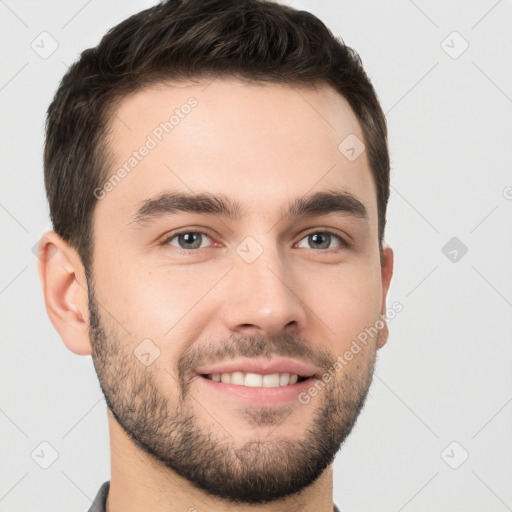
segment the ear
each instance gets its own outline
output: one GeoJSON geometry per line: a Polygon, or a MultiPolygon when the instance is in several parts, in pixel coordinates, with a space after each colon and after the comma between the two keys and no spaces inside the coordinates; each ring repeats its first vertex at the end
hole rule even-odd
{"type": "Polygon", "coordinates": [[[84,267],[77,252],[52,230],[42,236],[39,243],[38,270],[39,276],[42,286],[47,313],[53,325],[60,335],[68,349],[79,355],[90,355],[92,351],[88,331],[88,291],[84,267]]]}
{"type": "Polygon", "coordinates": [[[384,322],[384,327],[379,332],[377,348],[382,348],[388,340],[389,334],[389,330],[386,318],[385,319],[386,311],[386,299],[393,273],[394,257],[393,250],[387,244],[383,244],[383,253],[381,263],[382,298],[381,318],[384,322]]]}

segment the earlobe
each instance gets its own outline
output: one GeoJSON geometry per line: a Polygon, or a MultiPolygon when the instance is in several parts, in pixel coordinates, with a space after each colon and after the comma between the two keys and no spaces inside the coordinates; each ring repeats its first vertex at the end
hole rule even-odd
{"type": "Polygon", "coordinates": [[[43,235],[39,244],[39,254],[38,271],[43,291],[47,313],[53,325],[60,335],[66,346],[73,352],[80,355],[90,355],[92,351],[88,331],[88,294],[83,265],[75,249],[68,244],[54,232],[50,231],[43,235]]]}
{"type": "Polygon", "coordinates": [[[382,291],[382,295],[381,318],[385,325],[380,329],[377,348],[382,348],[388,340],[389,334],[389,330],[386,318],[385,319],[386,311],[386,299],[393,273],[394,261],[394,254],[392,248],[385,243],[383,246],[383,253],[381,269],[382,291]]]}

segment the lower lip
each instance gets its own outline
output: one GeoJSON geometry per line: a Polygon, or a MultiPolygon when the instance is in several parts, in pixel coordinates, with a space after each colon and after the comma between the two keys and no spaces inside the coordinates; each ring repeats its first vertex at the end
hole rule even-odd
{"type": "Polygon", "coordinates": [[[226,396],[233,397],[245,402],[248,402],[254,405],[269,406],[285,405],[294,400],[298,402],[298,395],[308,389],[316,380],[312,377],[300,382],[291,385],[275,387],[249,387],[240,385],[236,385],[215,381],[199,376],[197,381],[207,389],[215,393],[220,393],[226,396]]]}

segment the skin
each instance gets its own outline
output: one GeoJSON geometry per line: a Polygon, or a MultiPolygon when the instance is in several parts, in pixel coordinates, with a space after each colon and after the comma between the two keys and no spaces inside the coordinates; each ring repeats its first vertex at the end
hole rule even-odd
{"type": "MultiPolygon", "coordinates": [[[[167,427],[165,412],[171,416],[180,408],[217,443],[230,447],[227,457],[256,439],[266,443],[263,453],[272,453],[280,440],[306,442],[308,430],[322,422],[317,413],[330,406],[333,425],[346,424],[348,431],[334,439],[339,447],[355,421],[348,404],[363,398],[370,383],[376,352],[388,341],[387,325],[306,405],[294,400],[285,405],[261,408],[205,388],[187,365],[180,384],[178,365],[193,350],[207,362],[215,348],[227,357],[229,346],[247,356],[251,346],[260,346],[260,356],[273,356],[280,350],[291,358],[302,340],[308,356],[300,360],[317,363],[318,371],[349,349],[354,338],[386,313],[386,299],[393,271],[393,250],[386,245],[380,265],[376,191],[365,152],[350,162],[337,147],[351,133],[364,140],[358,121],[346,100],[330,87],[299,88],[275,84],[259,86],[232,79],[218,79],[210,83],[160,84],[123,98],[111,122],[112,174],[116,171],[170,113],[193,96],[199,103],[125,178],[97,202],[94,217],[94,297],[103,330],[92,329],[87,279],[77,252],[52,231],[42,237],[39,269],[48,315],[68,348],[76,354],[92,355],[104,392],[115,398],[128,423],[129,395],[139,413],[144,408],[143,396],[133,396],[134,385],[143,381],[145,375],[162,401],[160,432],[167,427]],[[239,202],[245,214],[237,221],[217,215],[182,213],[160,217],[143,226],[132,222],[134,213],[144,200],[168,190],[222,193],[239,202]],[[281,214],[291,200],[311,193],[332,189],[348,191],[366,206],[368,220],[333,213],[295,219],[281,214]],[[201,248],[182,253],[177,239],[161,244],[177,231],[206,233],[201,248]],[[146,367],[132,353],[147,338],[161,351],[159,357],[146,367]],[[235,250],[248,235],[256,240],[264,251],[250,264],[235,250]],[[308,235],[327,231],[339,236],[350,245],[344,246],[334,236],[328,249],[308,245],[308,235]],[[121,369],[126,371],[125,379],[116,378],[121,369]]],[[[109,411],[111,454],[111,484],[107,507],[108,512],[154,510],[264,511],[304,510],[325,512],[333,510],[331,462],[306,488],[267,503],[233,503],[200,489],[140,448],[109,411]]],[[[252,461],[262,473],[266,468],[258,456],[252,461]]],[[[274,460],[276,472],[287,467],[274,460]]]]}

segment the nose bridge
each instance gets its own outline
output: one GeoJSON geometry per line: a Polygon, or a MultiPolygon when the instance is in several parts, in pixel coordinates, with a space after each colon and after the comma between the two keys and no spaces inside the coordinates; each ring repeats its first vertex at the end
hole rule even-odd
{"type": "Polygon", "coordinates": [[[293,278],[293,273],[286,266],[283,256],[279,250],[268,242],[258,248],[254,240],[245,240],[238,246],[234,255],[234,268],[230,273],[229,296],[225,302],[223,318],[231,331],[259,331],[258,334],[267,335],[278,333],[293,324],[295,329],[303,326],[305,319],[305,314],[302,303],[296,290],[297,286],[293,278]]]}

